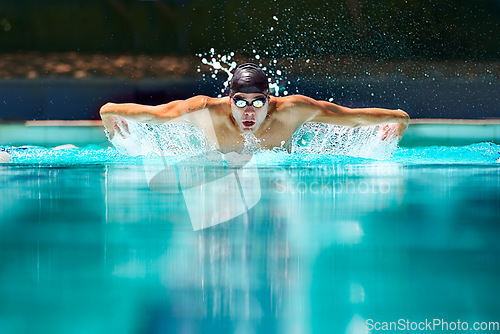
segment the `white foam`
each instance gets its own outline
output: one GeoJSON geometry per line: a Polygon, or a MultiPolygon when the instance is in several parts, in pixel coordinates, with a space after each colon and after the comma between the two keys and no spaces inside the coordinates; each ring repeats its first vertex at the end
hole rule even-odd
{"type": "MultiPolygon", "coordinates": [[[[291,141],[290,152],[298,154],[324,154],[341,155],[377,159],[385,159],[391,157],[397,149],[398,139],[381,140],[378,126],[353,128],[319,123],[308,123],[300,127],[293,136],[291,141]]],[[[140,155],[144,156],[152,154],[163,156],[180,156],[200,154],[215,149],[215,145],[209,142],[202,131],[188,123],[149,124],[133,121],[128,121],[130,134],[124,137],[117,135],[111,141],[120,153],[135,156],[140,155]]],[[[259,145],[260,140],[252,134],[246,134],[244,138],[245,150],[255,151],[259,145]]]]}
{"type": "Polygon", "coordinates": [[[0,151],[0,163],[11,163],[12,161],[11,155],[7,152],[4,151],[0,151]]]}
{"type": "Polygon", "coordinates": [[[116,135],[111,141],[120,153],[133,156],[154,154],[163,156],[190,155],[200,154],[209,150],[214,149],[214,145],[210,143],[201,131],[192,124],[181,122],[177,123],[159,124],[150,124],[127,120],[130,134],[125,136],[116,135]]]}
{"type": "Polygon", "coordinates": [[[291,149],[291,153],[316,154],[324,154],[343,155],[366,158],[379,159],[385,159],[391,157],[397,149],[398,142],[396,138],[382,140],[379,131],[379,126],[351,128],[323,123],[307,123],[297,130],[292,138],[291,149]]]}

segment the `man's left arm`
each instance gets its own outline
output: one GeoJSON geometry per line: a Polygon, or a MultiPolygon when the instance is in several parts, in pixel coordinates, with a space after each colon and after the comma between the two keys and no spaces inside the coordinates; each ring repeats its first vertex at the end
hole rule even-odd
{"type": "MultiPolygon", "coordinates": [[[[325,101],[319,101],[303,96],[295,96],[294,106],[299,110],[302,109],[308,116],[307,122],[320,122],[351,127],[368,126],[383,124],[394,123],[394,130],[397,134],[400,140],[409,124],[409,115],[401,109],[394,110],[379,108],[356,108],[354,109],[341,106],[325,101]]],[[[386,129],[388,132],[390,129],[386,129]]]]}

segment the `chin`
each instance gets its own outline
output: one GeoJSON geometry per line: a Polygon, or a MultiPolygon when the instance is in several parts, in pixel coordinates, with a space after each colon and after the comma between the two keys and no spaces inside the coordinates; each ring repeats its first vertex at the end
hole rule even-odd
{"type": "Polygon", "coordinates": [[[254,132],[257,128],[257,124],[254,123],[251,127],[250,125],[249,127],[242,124],[241,123],[240,128],[243,132],[248,133],[254,132]]]}
{"type": "Polygon", "coordinates": [[[245,133],[250,133],[254,132],[255,128],[254,127],[250,128],[242,127],[241,130],[245,133]]]}

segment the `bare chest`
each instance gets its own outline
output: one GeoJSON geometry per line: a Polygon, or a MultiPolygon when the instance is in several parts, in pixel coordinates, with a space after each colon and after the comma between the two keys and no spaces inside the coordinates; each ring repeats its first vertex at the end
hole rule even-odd
{"type": "Polygon", "coordinates": [[[263,123],[253,134],[246,134],[241,132],[238,128],[226,127],[220,127],[216,132],[215,137],[216,143],[222,152],[240,151],[245,147],[245,143],[250,144],[254,144],[258,147],[264,149],[272,149],[276,147],[286,147],[295,130],[288,127],[280,121],[275,120],[273,121],[263,123]]]}

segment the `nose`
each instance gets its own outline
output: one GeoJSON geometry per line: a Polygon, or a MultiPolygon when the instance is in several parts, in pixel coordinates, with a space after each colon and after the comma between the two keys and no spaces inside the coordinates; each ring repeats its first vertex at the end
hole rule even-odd
{"type": "Polygon", "coordinates": [[[244,111],[245,115],[248,115],[255,114],[255,112],[254,108],[250,107],[252,106],[247,106],[244,111]]]}

